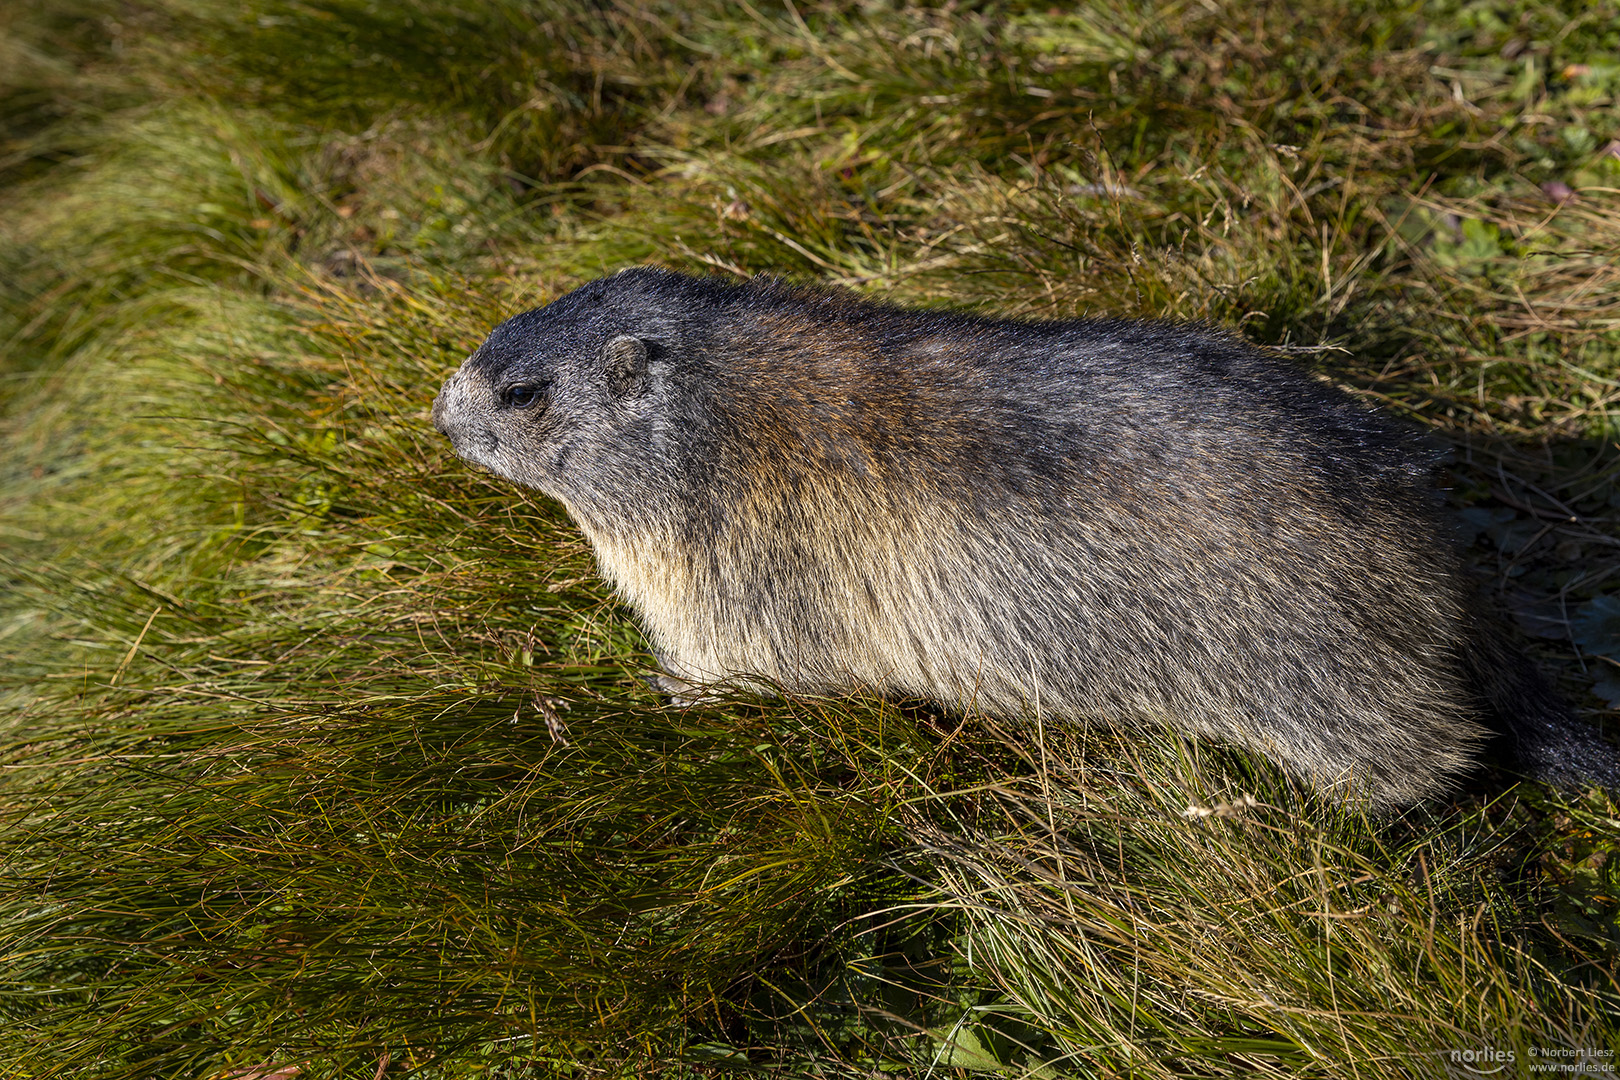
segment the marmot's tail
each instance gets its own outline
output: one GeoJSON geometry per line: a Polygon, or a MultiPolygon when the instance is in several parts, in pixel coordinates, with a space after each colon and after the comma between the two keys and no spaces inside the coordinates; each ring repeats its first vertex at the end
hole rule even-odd
{"type": "Polygon", "coordinates": [[[1470,673],[1489,711],[1486,719],[1499,735],[1507,765],[1520,775],[1564,787],[1579,787],[1595,783],[1620,792],[1620,749],[1576,717],[1527,655],[1486,619],[1479,619],[1476,646],[1469,658],[1470,673]]]}

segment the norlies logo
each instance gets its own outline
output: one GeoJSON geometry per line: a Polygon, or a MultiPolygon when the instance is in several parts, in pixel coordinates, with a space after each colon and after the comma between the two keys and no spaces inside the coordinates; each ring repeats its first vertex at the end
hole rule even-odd
{"type": "Polygon", "coordinates": [[[1453,1050],[1449,1052],[1450,1061],[1470,1073],[1476,1075],[1493,1075],[1501,1072],[1516,1061],[1516,1053],[1512,1050],[1499,1050],[1492,1048],[1453,1050]]]}

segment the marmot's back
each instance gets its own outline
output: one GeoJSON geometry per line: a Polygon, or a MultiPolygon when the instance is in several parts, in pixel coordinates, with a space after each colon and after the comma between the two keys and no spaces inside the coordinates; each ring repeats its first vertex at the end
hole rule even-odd
{"type": "Polygon", "coordinates": [[[1348,784],[1377,804],[1399,803],[1434,792],[1468,767],[1493,696],[1558,709],[1528,666],[1482,690],[1479,659],[1502,649],[1470,616],[1467,584],[1425,482],[1430,459],[1404,431],[1341,393],[1239,342],[1202,329],[1109,321],[1021,322],[887,308],[837,293],[759,282],[733,287],[640,269],[602,280],[502,326],[445,386],[434,415],[465,457],[562,499],[593,541],[602,569],[639,611],[669,673],[684,684],[748,675],[814,693],[859,688],[932,697],[954,707],[1165,725],[1236,742],[1275,757],[1326,789],[1348,784]]]}

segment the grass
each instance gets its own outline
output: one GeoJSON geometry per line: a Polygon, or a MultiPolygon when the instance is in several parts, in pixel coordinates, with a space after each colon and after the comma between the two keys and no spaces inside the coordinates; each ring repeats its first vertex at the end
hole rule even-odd
{"type": "Polygon", "coordinates": [[[499,319],[629,263],[829,281],[900,302],[1039,316],[1108,314],[1208,320],[1285,351],[1453,446],[1447,494],[1490,590],[1572,701],[1613,736],[1620,704],[1620,457],[1620,234],[1620,8],[1578,2],[1033,5],[436,3],[23,0],[0,13],[0,628],[4,747],[0,751],[0,1075],[24,1077],[557,1076],[1444,1076],[1489,1054],[1601,1051],[1620,1045],[1620,813],[1612,793],[1496,783],[1386,822],[1320,804],[1264,764],[1203,745],[937,716],[926,703],[743,699],[672,711],[640,681],[651,658],[558,506],[460,466],[425,421],[436,386],[499,319]]]}

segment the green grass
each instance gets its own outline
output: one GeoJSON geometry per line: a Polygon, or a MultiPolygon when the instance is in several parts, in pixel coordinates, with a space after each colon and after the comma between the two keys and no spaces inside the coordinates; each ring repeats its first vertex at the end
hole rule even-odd
{"type": "Polygon", "coordinates": [[[1620,1046],[1620,810],[1611,794],[1502,784],[1384,822],[1320,804],[1266,765],[1206,746],[937,716],[925,703],[735,699],[682,712],[645,688],[645,644],[557,505],[461,466],[426,420],[437,385],[498,320],[628,264],[834,282],[897,302],[1043,316],[1110,314],[1208,320],[1283,350],[1452,445],[1448,495],[1497,606],[1517,620],[1568,697],[1612,736],[1620,723],[1620,120],[1620,9],[1610,0],[1027,5],[440,3],[21,0],[0,15],[0,732],[0,1077],[537,1076],[1441,1076],[1461,1051],[1567,1051],[1620,1046]]]}

